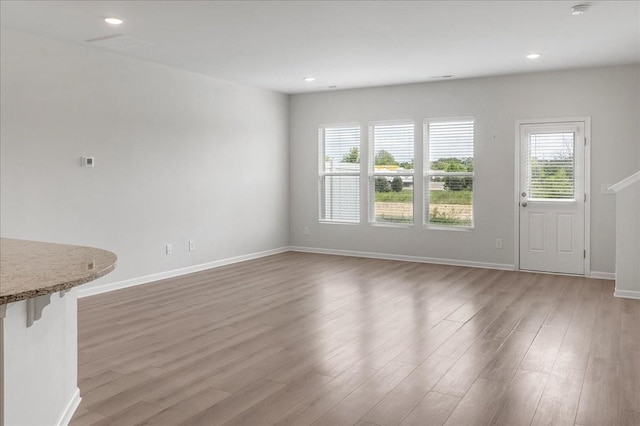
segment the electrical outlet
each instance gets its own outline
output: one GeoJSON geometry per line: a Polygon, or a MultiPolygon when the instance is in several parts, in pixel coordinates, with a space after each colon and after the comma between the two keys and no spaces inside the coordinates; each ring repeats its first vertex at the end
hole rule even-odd
{"type": "Polygon", "coordinates": [[[501,238],[497,238],[495,244],[497,249],[502,249],[503,247],[503,242],[501,238]]]}
{"type": "Polygon", "coordinates": [[[189,251],[194,251],[195,249],[195,241],[191,240],[189,242],[189,251]]]}
{"type": "Polygon", "coordinates": [[[309,228],[308,226],[304,226],[303,233],[304,231],[304,235],[309,235],[310,233],[309,228]]]}
{"type": "Polygon", "coordinates": [[[166,254],[168,255],[172,254],[172,244],[166,244],[166,254]]]}

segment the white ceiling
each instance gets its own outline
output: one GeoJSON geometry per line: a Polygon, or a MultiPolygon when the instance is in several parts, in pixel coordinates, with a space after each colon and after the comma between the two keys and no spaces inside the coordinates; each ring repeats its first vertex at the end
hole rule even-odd
{"type": "Polygon", "coordinates": [[[536,71],[640,62],[640,1],[593,1],[591,10],[581,16],[572,16],[568,9],[581,1],[230,1],[2,1],[0,12],[1,26],[81,45],[87,40],[121,33],[150,43],[144,46],[119,52],[124,55],[284,93],[298,93],[325,90],[331,85],[340,89],[431,81],[433,76],[453,74],[454,79],[536,71]],[[117,28],[104,23],[103,18],[112,15],[123,18],[126,22],[117,28]],[[535,62],[524,57],[530,52],[540,52],[543,56],[535,62]],[[304,76],[314,76],[318,79],[311,83],[302,81],[304,76]]]}

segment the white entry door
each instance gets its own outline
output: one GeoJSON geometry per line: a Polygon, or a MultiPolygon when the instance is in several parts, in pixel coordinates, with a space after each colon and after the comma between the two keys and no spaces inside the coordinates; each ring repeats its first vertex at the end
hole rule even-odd
{"type": "Polygon", "coordinates": [[[519,214],[520,244],[519,251],[520,269],[525,270],[584,275],[585,269],[585,136],[585,122],[568,122],[567,123],[525,124],[520,125],[520,173],[519,214]]]}

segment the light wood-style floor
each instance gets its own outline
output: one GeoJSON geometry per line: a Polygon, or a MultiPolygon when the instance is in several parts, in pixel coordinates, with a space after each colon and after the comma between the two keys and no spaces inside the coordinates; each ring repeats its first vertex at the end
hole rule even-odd
{"type": "Polygon", "coordinates": [[[79,381],[83,400],[71,425],[290,425],[456,425],[479,424],[506,425],[640,425],[640,301],[613,298],[613,282],[571,277],[289,252],[200,273],[83,299],[79,303],[79,381]]]}

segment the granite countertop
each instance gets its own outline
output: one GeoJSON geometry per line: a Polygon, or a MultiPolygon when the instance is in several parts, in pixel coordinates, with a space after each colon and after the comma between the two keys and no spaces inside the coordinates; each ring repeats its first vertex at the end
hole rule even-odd
{"type": "Polygon", "coordinates": [[[117,256],[110,251],[90,247],[0,238],[0,305],[68,289],[89,282],[109,273],[114,269],[117,256]]]}

